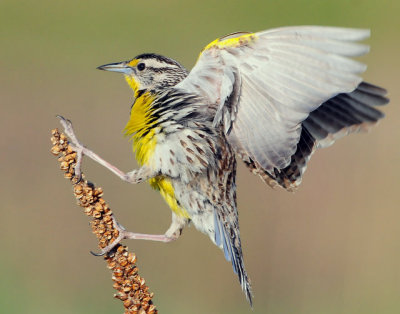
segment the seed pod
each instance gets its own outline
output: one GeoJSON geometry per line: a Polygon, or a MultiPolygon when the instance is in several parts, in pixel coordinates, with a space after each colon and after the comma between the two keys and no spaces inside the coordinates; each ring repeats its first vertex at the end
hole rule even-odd
{"type": "Polygon", "coordinates": [[[133,306],[133,303],[131,299],[126,299],[123,303],[126,308],[129,308],[132,304],[133,306]]]}
{"type": "Polygon", "coordinates": [[[122,276],[124,272],[122,268],[118,267],[114,269],[114,275],[118,277],[121,277],[122,276]]]}
{"type": "Polygon", "coordinates": [[[121,260],[120,265],[123,267],[125,267],[128,263],[126,259],[122,261],[121,260]]]}
{"type": "Polygon", "coordinates": [[[58,146],[53,146],[51,149],[51,153],[57,156],[59,155],[61,150],[60,149],[58,146]]]}
{"type": "Polygon", "coordinates": [[[98,219],[99,218],[102,216],[101,213],[96,210],[94,210],[93,213],[93,217],[98,219]]]}
{"type": "Polygon", "coordinates": [[[116,294],[115,293],[114,297],[119,299],[123,301],[127,300],[128,299],[128,295],[123,292],[120,292],[116,294]]]}
{"type": "Polygon", "coordinates": [[[103,195],[103,189],[100,187],[99,187],[95,189],[95,195],[99,197],[103,195]]]}
{"type": "Polygon", "coordinates": [[[138,314],[146,314],[146,312],[142,307],[141,309],[139,304],[138,314]]]}
{"type": "Polygon", "coordinates": [[[110,269],[114,269],[115,268],[117,264],[115,260],[111,260],[108,262],[108,266],[106,266],[110,269]]]}
{"type": "Polygon", "coordinates": [[[83,193],[83,189],[82,185],[78,184],[79,185],[75,185],[74,188],[74,193],[77,195],[81,195],[83,193]]]}
{"type": "MultiPolygon", "coordinates": [[[[141,304],[141,308],[145,311],[150,307],[148,306],[150,305],[146,302],[142,302],[141,304]]],[[[145,312],[143,312],[145,313],[147,312],[145,312]]]]}
{"type": "Polygon", "coordinates": [[[127,258],[127,259],[129,263],[134,263],[132,264],[136,263],[136,255],[132,253],[129,253],[128,257],[127,258]]]}
{"type": "Polygon", "coordinates": [[[63,170],[68,170],[69,166],[68,162],[64,161],[62,161],[60,165],[60,169],[63,170]]]}

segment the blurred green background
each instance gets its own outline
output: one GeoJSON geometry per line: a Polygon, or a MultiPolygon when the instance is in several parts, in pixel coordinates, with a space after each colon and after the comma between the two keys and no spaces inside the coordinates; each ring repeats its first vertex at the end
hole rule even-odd
{"type": "MultiPolygon", "coordinates": [[[[122,137],[122,129],[127,121],[132,95],[121,76],[95,70],[97,65],[125,60],[143,52],[156,52],[178,59],[188,68],[192,67],[200,50],[215,38],[234,31],[245,30],[255,31],[286,25],[313,24],[372,28],[371,53],[361,59],[370,65],[364,79],[388,88],[392,103],[383,109],[388,116],[370,133],[351,136],[314,155],[299,191],[293,194],[270,189],[240,165],[238,176],[238,197],[243,248],[248,272],[252,280],[255,297],[254,312],[250,309],[228,262],[208,238],[190,226],[179,240],[170,244],[131,241],[126,244],[137,254],[140,272],[156,295],[154,302],[161,313],[319,313],[400,313],[400,216],[399,195],[400,153],[399,108],[400,94],[398,81],[400,48],[400,1],[352,0],[220,1],[62,1],[52,0],[22,1],[0,0],[0,7],[0,183],[1,203],[0,313],[122,313],[122,303],[112,298],[113,290],[109,272],[103,260],[90,255],[88,251],[97,249],[95,239],[89,230],[88,221],[76,205],[69,182],[63,179],[56,160],[50,153],[50,129],[60,126],[54,115],[61,114],[71,119],[81,141],[105,158],[127,171],[136,167],[129,142],[122,137]]],[[[130,230],[149,233],[163,233],[170,224],[170,211],[159,196],[145,184],[130,186],[90,160],[85,160],[83,168],[88,178],[104,188],[106,199],[122,224],[130,230]]]]}

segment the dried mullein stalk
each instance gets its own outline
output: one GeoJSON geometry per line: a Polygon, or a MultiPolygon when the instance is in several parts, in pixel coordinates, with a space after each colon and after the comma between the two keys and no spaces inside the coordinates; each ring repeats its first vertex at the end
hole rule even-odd
{"type": "MultiPolygon", "coordinates": [[[[67,137],[57,129],[53,129],[51,139],[53,146],[50,151],[56,156],[59,156],[60,168],[64,173],[64,177],[70,179],[73,185],[73,190],[79,206],[83,207],[85,214],[92,218],[91,223],[92,230],[98,239],[99,247],[102,249],[115,240],[118,236],[118,232],[114,227],[113,213],[102,197],[103,193],[102,189],[87,181],[82,174],[80,180],[74,176],[74,170],[76,162],[77,154],[68,143],[67,137]]],[[[113,287],[117,290],[115,297],[123,302],[125,309],[125,313],[158,313],[152,301],[153,295],[146,284],[144,279],[138,273],[138,269],[136,265],[136,257],[134,253],[129,253],[126,246],[117,243],[117,246],[108,254],[103,258],[107,261],[108,267],[112,272],[113,287]]]]}

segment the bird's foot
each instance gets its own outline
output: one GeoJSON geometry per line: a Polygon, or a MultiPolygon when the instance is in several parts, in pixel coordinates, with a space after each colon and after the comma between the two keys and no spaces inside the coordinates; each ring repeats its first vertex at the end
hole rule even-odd
{"type": "Polygon", "coordinates": [[[63,126],[65,135],[67,136],[69,140],[69,144],[74,151],[76,151],[77,155],[77,159],[74,170],[74,175],[76,179],[77,177],[77,182],[80,182],[82,178],[82,174],[81,169],[82,159],[84,152],[84,147],[78,140],[73,129],[72,123],[69,119],[65,119],[65,118],[59,115],[56,116],[60,119],[61,126],[62,125],[63,126]]]}
{"type": "Polygon", "coordinates": [[[162,242],[170,242],[176,239],[173,237],[169,237],[165,235],[145,234],[129,232],[123,226],[119,224],[113,216],[114,227],[119,233],[118,237],[111,243],[104,248],[98,253],[90,252],[96,256],[102,256],[107,254],[111,252],[122,240],[127,239],[135,239],[148,240],[162,242]]]}

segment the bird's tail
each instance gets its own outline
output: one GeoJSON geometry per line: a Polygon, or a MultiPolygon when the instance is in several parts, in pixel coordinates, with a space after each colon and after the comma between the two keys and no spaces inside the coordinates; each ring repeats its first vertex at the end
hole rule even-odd
{"type": "Polygon", "coordinates": [[[251,289],[250,281],[244,266],[243,256],[241,246],[240,236],[238,222],[236,217],[234,222],[230,221],[228,222],[226,218],[222,220],[216,212],[214,216],[215,222],[215,238],[214,238],[216,245],[223,249],[225,257],[227,261],[231,261],[233,270],[237,275],[242,289],[246,296],[246,298],[252,308],[252,301],[253,295],[251,289]],[[222,221],[227,221],[223,224],[222,221]]]}

